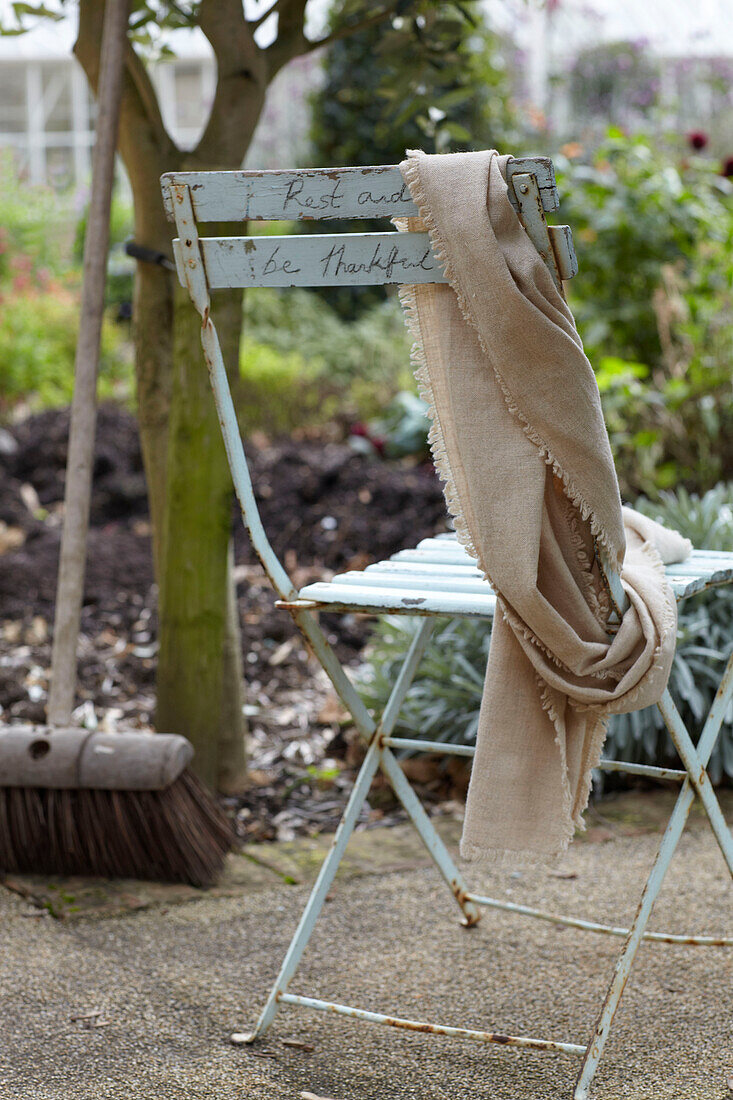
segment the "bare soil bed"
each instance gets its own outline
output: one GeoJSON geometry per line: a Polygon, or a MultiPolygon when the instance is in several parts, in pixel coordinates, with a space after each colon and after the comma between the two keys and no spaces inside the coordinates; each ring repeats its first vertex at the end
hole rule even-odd
{"type": "MultiPolygon", "coordinates": [[[[274,608],[271,589],[250,548],[233,502],[237,589],[243,635],[250,732],[251,784],[239,797],[228,801],[241,835],[255,839],[281,838],[330,826],[338,819],[354,756],[343,714],[295,636],[290,617],[274,608]]],[[[262,440],[250,450],[252,473],[264,522],[275,548],[297,583],[364,565],[445,528],[446,516],[441,486],[430,464],[391,463],[357,454],[346,444],[314,439],[262,440]]],[[[156,600],[146,493],[136,422],[130,413],[112,404],[99,409],[87,574],[80,649],[77,720],[99,722],[110,728],[149,728],[153,722],[156,649],[156,600]]],[[[69,410],[38,413],[0,433],[0,721],[44,722],[61,523],[69,410]]],[[[330,637],[342,659],[356,661],[368,637],[369,620],[362,616],[322,616],[330,637]]],[[[371,806],[374,820],[391,815],[391,807],[371,806]]],[[[451,791],[432,777],[436,798],[451,791]]]]}

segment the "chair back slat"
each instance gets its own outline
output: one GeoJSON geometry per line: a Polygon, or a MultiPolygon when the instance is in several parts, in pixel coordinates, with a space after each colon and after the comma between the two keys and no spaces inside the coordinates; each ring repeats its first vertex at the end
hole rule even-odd
{"type": "MultiPolygon", "coordinates": [[[[321,286],[445,282],[445,276],[431,248],[428,233],[409,233],[386,232],[382,233],[210,238],[198,238],[210,290],[238,287],[316,287],[321,286]]],[[[179,277],[185,286],[185,278],[180,240],[175,239],[174,250],[179,277]]]]}
{"type": "MultiPolygon", "coordinates": [[[[432,251],[427,233],[398,234],[394,232],[385,233],[211,238],[198,238],[209,289],[271,287],[308,287],[350,285],[375,285],[409,283],[446,283],[446,278],[432,251]]],[[[570,279],[577,271],[577,262],[567,226],[545,226],[561,279],[570,279]]],[[[181,286],[186,286],[180,241],[177,237],[173,243],[175,262],[181,286]]]]}
{"type": "MultiPolygon", "coordinates": [[[[166,173],[161,180],[167,217],[171,220],[175,218],[171,190],[173,184],[186,184],[190,190],[194,215],[198,222],[262,220],[359,219],[417,215],[417,210],[397,166],[385,166],[291,170],[166,173]]],[[[545,211],[557,209],[558,199],[552,163],[547,157],[516,158],[509,162],[508,174],[530,171],[536,176],[545,211]]]]}

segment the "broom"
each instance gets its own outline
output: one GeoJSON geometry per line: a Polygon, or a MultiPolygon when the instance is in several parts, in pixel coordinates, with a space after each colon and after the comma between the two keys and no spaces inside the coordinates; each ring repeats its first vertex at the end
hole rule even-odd
{"type": "Polygon", "coordinates": [[[142,878],[186,882],[199,887],[210,886],[220,872],[232,838],[228,821],[198,778],[187,767],[194,753],[189,741],[177,734],[105,733],[76,728],[50,729],[18,726],[0,735],[0,871],[6,872],[142,878]]]}
{"type": "Polygon", "coordinates": [[[54,629],[51,687],[47,712],[49,727],[13,727],[0,734],[0,872],[28,872],[133,877],[191,882],[194,886],[209,886],[219,873],[232,840],[232,828],[212,797],[188,767],[194,751],[185,737],[169,734],[122,733],[110,734],[70,728],[76,677],[76,646],[80,625],[92,476],[96,410],[96,388],[104,295],[115,150],[130,0],[106,0],[101,49],[101,65],[89,216],[84,251],[84,275],[68,453],[64,519],[54,629]]]}

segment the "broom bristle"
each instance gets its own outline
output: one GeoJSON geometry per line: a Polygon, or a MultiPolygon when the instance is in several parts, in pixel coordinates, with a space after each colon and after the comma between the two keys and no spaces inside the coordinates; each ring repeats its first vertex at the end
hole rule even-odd
{"type": "Polygon", "coordinates": [[[228,820],[204,785],[188,768],[169,787],[161,791],[55,790],[44,788],[0,788],[0,871],[9,872],[135,878],[185,882],[198,887],[210,886],[220,873],[234,836],[228,820]]]}

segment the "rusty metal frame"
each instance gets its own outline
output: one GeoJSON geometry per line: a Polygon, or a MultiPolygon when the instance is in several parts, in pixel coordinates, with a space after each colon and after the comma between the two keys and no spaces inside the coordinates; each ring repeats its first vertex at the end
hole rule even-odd
{"type": "MultiPolygon", "coordinates": [[[[733,655],[729,662],[696,748],[667,691],[659,706],[685,769],[661,769],[609,761],[602,764],[610,770],[630,770],[656,778],[681,780],[681,789],[630,929],[553,914],[471,892],[401,769],[392,749],[413,748],[469,755],[471,748],[393,737],[394,724],[435,625],[435,617],[423,617],[409,647],[386,708],[378,721],[370,714],[330,647],[314,613],[318,605],[298,599],[297,590],[273,551],[259,517],[215,325],[211,317],[210,296],[189,189],[185,182],[169,179],[163,183],[168,205],[173,212],[178,230],[180,266],[193,303],[202,318],[201,340],[220,418],[225,446],[244,520],[255,550],[278,596],[311,647],[368,747],[343,815],[277,977],[254,1031],[232,1035],[234,1043],[251,1043],[264,1034],[281,1004],[340,1014],[392,1027],[513,1046],[582,1055],[583,1061],[573,1095],[575,1100],[586,1100],[637,951],[642,941],[733,946],[732,938],[652,932],[646,930],[651,911],[696,796],[700,798],[731,875],[733,871],[733,843],[706,771],[726,709],[733,695],[733,655]],[[502,909],[586,931],[627,937],[591,1039],[587,1045],[489,1032],[404,1019],[296,994],[288,991],[376,772],[381,769],[412,820],[460,910],[466,927],[478,923],[482,906],[502,909]]],[[[531,177],[517,176],[519,184],[528,183],[526,194],[542,218],[531,177]]]]}
{"type": "MultiPolygon", "coordinates": [[[[681,837],[696,794],[700,797],[730,873],[733,878],[733,839],[724,822],[724,835],[719,835],[718,826],[722,813],[705,770],[717,740],[725,713],[733,694],[733,653],[727,665],[695,750],[668,689],[658,705],[676,748],[685,764],[687,774],[669,820],[654,863],[644,888],[633,923],[617,963],[576,1083],[574,1100],[589,1100],[591,1083],[608,1039],[611,1026],[654,905],[673,855],[681,837]]],[[[727,946],[733,941],[725,940],[727,946]]]]}

